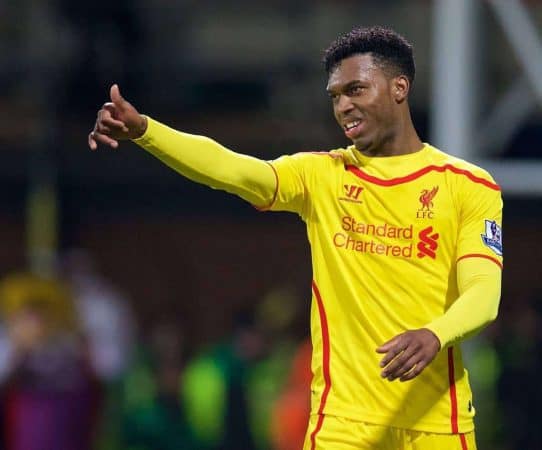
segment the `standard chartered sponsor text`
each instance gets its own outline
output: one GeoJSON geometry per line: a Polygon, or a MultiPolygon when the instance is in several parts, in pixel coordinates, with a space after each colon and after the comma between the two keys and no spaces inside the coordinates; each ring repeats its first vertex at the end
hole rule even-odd
{"type": "Polygon", "coordinates": [[[343,216],[341,222],[341,227],[343,231],[335,233],[333,237],[333,243],[337,248],[364,253],[386,256],[411,258],[413,247],[412,241],[413,235],[413,224],[406,227],[398,227],[387,223],[377,224],[369,224],[361,222],[350,216],[343,216]],[[359,238],[355,235],[373,236],[381,239],[376,239],[359,238]],[[405,245],[405,241],[411,241],[405,245]]]}

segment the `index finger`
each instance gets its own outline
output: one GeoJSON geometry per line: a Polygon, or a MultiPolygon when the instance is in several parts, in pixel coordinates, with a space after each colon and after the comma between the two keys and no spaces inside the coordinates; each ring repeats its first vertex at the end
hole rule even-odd
{"type": "Polygon", "coordinates": [[[404,351],[408,347],[408,343],[403,339],[404,335],[400,335],[395,337],[375,350],[379,353],[385,353],[385,356],[381,359],[380,363],[380,367],[385,367],[394,359],[404,351]]]}
{"type": "Polygon", "coordinates": [[[381,353],[386,353],[392,349],[401,340],[402,336],[403,335],[398,335],[393,337],[393,338],[381,345],[376,349],[376,352],[381,353]]]}
{"type": "Polygon", "coordinates": [[[120,120],[116,119],[114,115],[116,111],[115,106],[111,103],[106,103],[98,113],[98,121],[105,122],[109,123],[107,125],[112,125],[119,128],[124,128],[125,126],[124,122],[120,120]]]}

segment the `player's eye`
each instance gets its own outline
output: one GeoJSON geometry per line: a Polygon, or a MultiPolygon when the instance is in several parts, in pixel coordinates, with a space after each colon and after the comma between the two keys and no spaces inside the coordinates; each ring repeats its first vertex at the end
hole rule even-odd
{"type": "Polygon", "coordinates": [[[365,88],[362,86],[357,85],[359,86],[354,86],[349,89],[349,94],[352,96],[356,96],[360,95],[364,92],[365,88]]]}

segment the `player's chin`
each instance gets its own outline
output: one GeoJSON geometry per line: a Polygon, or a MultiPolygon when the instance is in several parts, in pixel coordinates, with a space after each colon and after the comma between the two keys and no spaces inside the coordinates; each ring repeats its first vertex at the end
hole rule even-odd
{"type": "Polygon", "coordinates": [[[356,149],[362,152],[365,152],[369,150],[373,147],[373,139],[372,139],[367,136],[358,136],[352,139],[351,139],[356,149]]]}

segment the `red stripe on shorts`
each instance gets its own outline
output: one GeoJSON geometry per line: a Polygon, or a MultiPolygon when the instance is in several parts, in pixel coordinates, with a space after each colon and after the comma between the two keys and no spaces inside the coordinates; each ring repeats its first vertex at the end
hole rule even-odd
{"type": "Polygon", "coordinates": [[[323,374],[325,385],[324,391],[323,391],[318,412],[319,418],[315,429],[311,435],[311,450],[315,450],[316,446],[315,439],[323,424],[324,418],[323,412],[331,386],[330,369],[329,367],[330,355],[329,332],[326,313],[320,293],[314,279],[312,283],[312,288],[317,302],[319,314],[322,333],[323,361],[323,374]]]}
{"type": "Polygon", "coordinates": [[[468,450],[468,448],[465,436],[464,434],[459,434],[461,442],[462,450],[468,450]]]}

